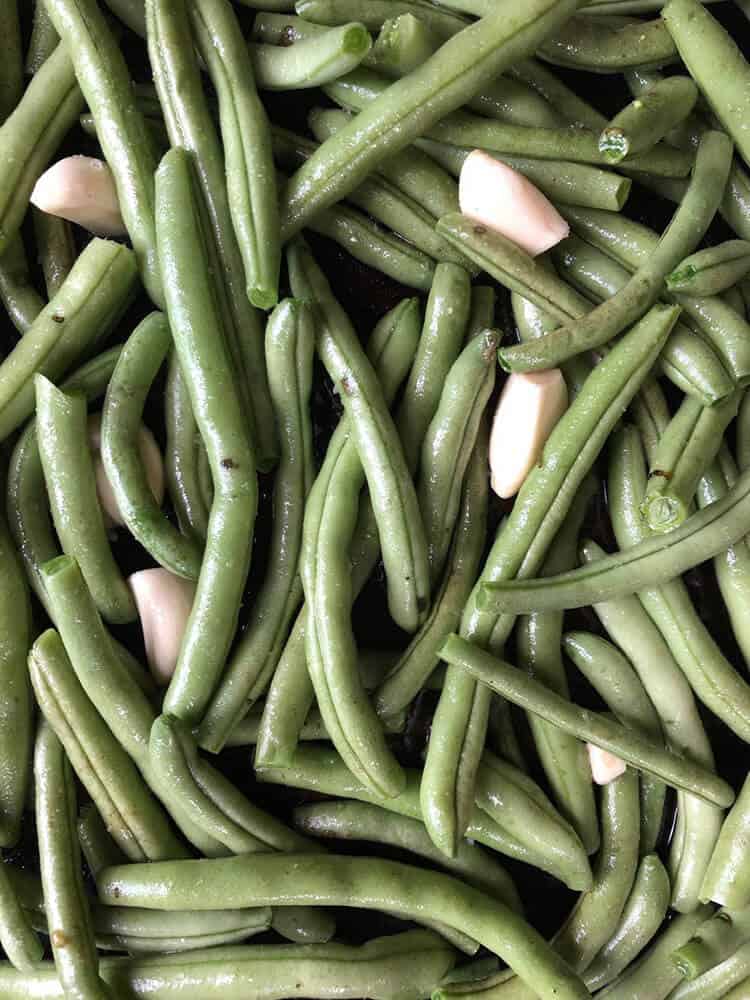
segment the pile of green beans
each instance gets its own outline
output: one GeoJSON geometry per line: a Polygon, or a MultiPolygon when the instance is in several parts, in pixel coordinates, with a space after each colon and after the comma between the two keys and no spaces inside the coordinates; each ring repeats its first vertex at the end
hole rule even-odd
{"type": "Polygon", "coordinates": [[[0,631],[0,996],[13,1000],[288,1000],[459,1000],[744,1000],[750,984],[750,375],[750,5],[673,0],[8,0],[0,5],[0,631]],[[559,213],[559,243],[535,257],[487,222],[465,215],[465,163],[475,148],[516,173],[559,213]],[[33,187],[52,162],[82,153],[108,165],[122,220],[122,239],[37,209],[33,187]],[[541,392],[551,378],[568,389],[565,407],[527,455],[518,450],[532,411],[507,416],[514,389],[541,392]],[[502,465],[529,469],[514,496],[499,498],[502,465]]]}

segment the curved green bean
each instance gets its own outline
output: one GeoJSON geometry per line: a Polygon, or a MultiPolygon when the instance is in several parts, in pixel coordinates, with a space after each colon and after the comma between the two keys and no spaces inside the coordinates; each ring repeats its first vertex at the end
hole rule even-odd
{"type": "Polygon", "coordinates": [[[746,780],[734,806],[725,820],[702,884],[701,895],[703,899],[715,901],[730,909],[741,909],[750,905],[750,873],[748,869],[745,848],[750,811],[750,781],[746,780]]]}
{"type": "Polygon", "coordinates": [[[186,381],[182,374],[176,353],[172,351],[169,358],[165,394],[165,422],[166,426],[165,473],[169,493],[181,531],[186,535],[191,535],[202,544],[207,535],[209,513],[201,492],[198,472],[200,457],[205,449],[195,418],[186,381]]]}
{"type": "Polygon", "coordinates": [[[177,356],[186,379],[195,417],[208,453],[215,493],[210,515],[208,535],[194,602],[172,680],[165,696],[165,710],[186,719],[199,720],[210,700],[232,641],[249,566],[258,490],[253,449],[249,440],[227,352],[214,334],[220,323],[212,290],[196,201],[189,153],[174,148],[164,159],[157,173],[157,236],[161,266],[168,277],[165,283],[169,319],[177,356]]]}
{"type": "Polygon", "coordinates": [[[352,71],[360,64],[372,47],[372,39],[366,27],[360,23],[353,22],[300,41],[286,47],[273,45],[251,44],[249,51],[258,88],[268,90],[294,90],[319,87],[352,71]]]}
{"type": "Polygon", "coordinates": [[[544,41],[538,54],[552,64],[601,73],[617,73],[634,66],[659,67],[676,61],[679,53],[662,19],[645,22],[631,18],[610,16],[605,19],[591,18],[582,13],[568,19],[555,36],[544,41]]]}
{"type": "Polygon", "coordinates": [[[656,776],[674,787],[689,791],[719,806],[728,807],[734,800],[734,794],[728,784],[704,767],[685,760],[649,740],[639,736],[609,718],[578,707],[501,660],[455,634],[446,641],[442,653],[447,662],[462,668],[506,698],[578,737],[610,751],[632,765],[656,776]]]}
{"type": "Polygon", "coordinates": [[[80,866],[80,852],[76,831],[76,800],[72,774],[61,744],[52,730],[43,722],[38,731],[34,757],[35,804],[41,875],[52,949],[58,976],[66,994],[91,1000],[109,1000],[110,994],[98,974],[98,960],[80,866]]]}
{"type": "Polygon", "coordinates": [[[149,865],[147,871],[139,866],[116,867],[103,872],[97,884],[103,902],[118,900],[120,905],[143,905],[150,907],[209,909],[220,892],[226,901],[240,906],[244,902],[290,905],[315,898],[320,904],[396,909],[405,915],[418,916],[421,912],[436,913],[502,957],[545,999],[570,1000],[587,997],[581,982],[522,919],[500,903],[449,876],[388,861],[337,856],[296,855],[292,862],[283,856],[256,856],[249,863],[242,858],[149,865]],[[203,880],[197,892],[196,877],[205,872],[208,881],[203,880]]]}
{"type": "Polygon", "coordinates": [[[422,20],[443,39],[450,37],[467,26],[468,21],[447,9],[443,9],[423,0],[299,0],[293,5],[297,14],[304,19],[320,25],[334,26],[353,21],[362,21],[369,30],[380,31],[387,20],[403,14],[410,14],[422,20]]]}
{"type": "Polygon", "coordinates": [[[19,232],[8,244],[0,259],[0,299],[11,321],[20,334],[27,332],[44,307],[44,301],[35,288],[29,272],[29,266],[22,237],[19,232]]]}
{"type": "Polygon", "coordinates": [[[45,377],[38,374],[35,378],[37,411],[37,440],[55,528],[64,552],[77,560],[98,609],[106,620],[117,623],[125,623],[135,620],[137,613],[131,592],[121,574],[112,554],[96,492],[96,485],[88,438],[87,402],[84,395],[61,392],[45,377]]]}
{"type": "Polygon", "coordinates": [[[58,293],[39,315],[22,339],[0,365],[0,438],[5,438],[34,412],[34,374],[38,372],[56,380],[94,343],[106,336],[128,304],[136,282],[135,260],[131,250],[112,242],[94,238],[80,255],[73,269],[58,293]]]}
{"type": "Polygon", "coordinates": [[[440,39],[426,22],[410,13],[405,13],[384,22],[369,56],[367,63],[378,71],[392,78],[397,79],[416,69],[434,53],[440,44],[440,39]]]}
{"type": "MultiPolygon", "coordinates": [[[[113,173],[123,218],[139,262],[144,283],[149,294],[159,307],[163,302],[155,235],[154,172],[156,165],[145,120],[138,107],[125,60],[103,14],[93,0],[45,0],[50,17],[71,56],[80,87],[96,123],[98,136],[106,159],[113,173]]],[[[47,61],[32,82],[37,82],[51,60],[47,61]]]]}
{"type": "MultiPolygon", "coordinates": [[[[125,863],[126,857],[109,834],[103,818],[92,801],[80,808],[77,826],[79,843],[87,866],[92,875],[113,864],[125,863]]],[[[43,903],[43,896],[41,892],[34,902],[25,898],[25,905],[30,908],[37,908],[37,903],[43,903]]]]}
{"type": "Polygon", "coordinates": [[[101,452],[103,463],[119,509],[129,530],[158,563],[180,576],[196,580],[201,568],[201,551],[193,539],[180,533],[164,515],[151,491],[138,447],[142,413],[151,386],[171,346],[171,333],[163,313],[152,313],[137,326],[123,348],[107,389],[102,415],[101,452]]]}
{"type": "Polygon", "coordinates": [[[44,957],[44,950],[32,927],[28,916],[24,910],[15,885],[10,876],[10,864],[0,862],[0,945],[11,964],[19,971],[28,973],[44,957]]]}
{"type": "Polygon", "coordinates": [[[36,241],[38,259],[42,269],[48,298],[53,298],[57,293],[72,269],[78,255],[73,236],[72,226],[67,220],[32,208],[32,216],[36,241]]]}
{"type": "Polygon", "coordinates": [[[602,131],[599,140],[599,148],[610,162],[617,163],[633,155],[650,149],[691,114],[698,97],[698,90],[691,78],[682,76],[664,78],[646,89],[633,101],[614,116],[602,131]]]}
{"type": "MultiPolygon", "coordinates": [[[[282,203],[282,234],[285,239],[297,232],[321,209],[338,200],[360,183],[369,171],[390,154],[404,148],[434,123],[464,103],[466,99],[497,76],[507,65],[530,52],[539,41],[561,24],[575,9],[578,0],[534,0],[521,10],[507,2],[501,3],[496,12],[449,38],[430,59],[403,80],[397,81],[339,133],[328,140],[294,175],[284,193],[282,203]]],[[[390,17],[400,12],[388,3],[390,17]]]]}
{"type": "Polygon", "coordinates": [[[709,296],[719,294],[731,288],[750,272],[750,243],[743,240],[730,240],[716,246],[701,250],[685,259],[665,280],[669,291],[701,296],[709,296]]]}

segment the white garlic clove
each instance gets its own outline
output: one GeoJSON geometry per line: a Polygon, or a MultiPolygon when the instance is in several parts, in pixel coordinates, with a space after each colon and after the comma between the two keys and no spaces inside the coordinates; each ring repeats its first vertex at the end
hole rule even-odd
{"type": "Polygon", "coordinates": [[[103,160],[80,155],[76,155],[61,159],[45,171],[37,181],[30,198],[32,204],[45,213],[61,217],[79,225],[93,233],[103,236],[126,236],[127,232],[122,217],[114,178],[110,169],[103,160]]]}
{"type": "MultiPolygon", "coordinates": [[[[125,523],[118,505],[101,457],[101,413],[90,415],[88,425],[90,447],[93,459],[98,499],[108,526],[115,525],[124,526],[125,523]]],[[[158,445],[152,433],[145,425],[141,425],[139,436],[139,452],[145,467],[147,479],[152,493],[158,505],[162,504],[165,494],[165,474],[162,456],[158,445]]]]}
{"type": "Polygon", "coordinates": [[[195,595],[195,583],[179,577],[163,568],[154,568],[132,574],[128,581],[134,596],[141,624],[148,663],[155,680],[161,686],[168,685],[176,666],[182,641],[195,595]]]}
{"type": "Polygon", "coordinates": [[[587,743],[587,748],[593,781],[599,785],[605,785],[619,778],[626,770],[626,763],[619,757],[597,746],[587,743]]]}
{"type": "Polygon", "coordinates": [[[567,388],[560,369],[550,369],[539,373],[513,373],[507,379],[497,405],[491,433],[489,454],[492,488],[499,497],[506,499],[512,497],[520,488],[528,474],[538,460],[548,437],[568,406],[567,388]]]}
{"type": "Polygon", "coordinates": [[[534,257],[554,246],[569,235],[569,226],[545,195],[519,172],[480,150],[475,150],[464,161],[459,178],[459,205],[463,214],[488,228],[500,233],[534,257]]]}

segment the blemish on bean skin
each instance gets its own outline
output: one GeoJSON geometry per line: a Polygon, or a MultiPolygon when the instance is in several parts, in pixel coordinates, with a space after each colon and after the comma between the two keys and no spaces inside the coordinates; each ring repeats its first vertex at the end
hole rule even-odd
{"type": "Polygon", "coordinates": [[[68,936],[62,930],[53,930],[50,936],[51,938],[51,942],[54,948],[64,948],[68,946],[69,942],[68,936]]]}
{"type": "Polygon", "coordinates": [[[52,321],[58,324],[63,324],[65,320],[64,316],[58,313],[54,313],[52,316],[52,321]]]}
{"type": "Polygon", "coordinates": [[[668,481],[673,477],[673,473],[669,471],[663,470],[655,469],[651,471],[651,475],[656,476],[663,478],[668,481]]]}
{"type": "Polygon", "coordinates": [[[293,25],[286,25],[283,29],[280,35],[278,46],[284,47],[288,47],[294,44],[295,39],[294,36],[294,29],[293,25]]]}
{"type": "Polygon", "coordinates": [[[356,382],[351,376],[347,375],[340,382],[340,391],[348,396],[354,395],[356,388],[356,382]]]}
{"type": "Polygon", "coordinates": [[[475,235],[480,236],[487,234],[487,228],[482,225],[476,225],[472,228],[475,235]]]}
{"type": "Polygon", "coordinates": [[[231,458],[223,458],[220,463],[223,468],[230,469],[234,469],[238,467],[234,460],[231,458]]]}
{"type": "Polygon", "coordinates": [[[112,893],[114,897],[115,898],[119,899],[121,896],[121,889],[116,884],[113,888],[112,893]]]}

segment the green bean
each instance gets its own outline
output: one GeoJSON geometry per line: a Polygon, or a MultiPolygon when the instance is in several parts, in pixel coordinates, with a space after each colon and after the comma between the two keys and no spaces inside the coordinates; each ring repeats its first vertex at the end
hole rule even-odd
{"type": "Polygon", "coordinates": [[[674,128],[690,115],[698,98],[698,91],[695,84],[689,77],[675,76],[658,81],[618,113],[600,133],[599,148],[610,162],[616,163],[637,153],[651,149],[674,128]]]}
{"type": "Polygon", "coordinates": [[[66,995],[94,1000],[108,998],[110,994],[98,974],[98,961],[80,867],[80,853],[76,832],[76,814],[75,791],[70,768],[61,745],[51,729],[42,722],[37,737],[34,759],[36,798],[35,802],[41,873],[45,903],[50,929],[50,937],[57,973],[66,995]]]}
{"type": "Polygon", "coordinates": [[[638,956],[656,935],[666,915],[670,897],[670,883],[668,874],[657,855],[649,854],[641,859],[630,894],[623,909],[617,926],[609,940],[585,971],[584,980],[590,990],[601,989],[619,976],[638,956]]]}
{"type": "Polygon", "coordinates": [[[425,435],[421,451],[418,496],[426,533],[431,577],[439,580],[450,547],[460,503],[463,480],[476,442],[481,421],[495,382],[496,352],[500,339],[498,331],[484,331],[469,342],[446,376],[438,407],[425,435]]]}
{"type": "Polygon", "coordinates": [[[129,301],[136,279],[134,256],[127,248],[111,242],[95,239],[86,247],[60,291],[39,315],[27,333],[0,366],[0,438],[5,438],[31,415],[34,409],[34,393],[33,376],[37,371],[54,380],[63,375],[88,347],[108,333],[129,301]]]}
{"type": "MultiPolygon", "coordinates": [[[[577,832],[589,855],[598,849],[600,838],[590,768],[585,748],[576,740],[530,713],[527,717],[539,759],[559,810],[577,832]]],[[[569,689],[561,652],[563,614],[554,613],[545,615],[535,614],[522,618],[517,624],[516,653],[519,666],[564,697],[569,697],[569,689]]],[[[551,573],[575,562],[581,524],[597,487],[596,479],[589,477],[582,485],[572,508],[556,537],[544,565],[544,574],[551,573]]]]}
{"type": "Polygon", "coordinates": [[[386,21],[403,14],[409,13],[422,20],[443,39],[450,37],[467,26],[468,20],[423,0],[341,0],[299,0],[293,7],[302,18],[317,24],[334,26],[353,21],[362,21],[369,30],[380,31],[386,21]]]}
{"type": "MultiPolygon", "coordinates": [[[[260,766],[257,771],[261,780],[310,790],[324,794],[367,802],[397,814],[424,822],[420,801],[420,771],[406,770],[406,789],[398,796],[391,798],[376,796],[363,784],[355,779],[341,758],[333,750],[308,744],[291,755],[288,764],[270,767],[260,766]]],[[[585,863],[585,855],[581,850],[573,866],[569,864],[561,868],[555,856],[546,849],[541,854],[526,841],[534,838],[534,833],[521,829],[523,841],[517,839],[473,802],[466,834],[466,838],[489,847],[493,850],[546,871],[561,881],[570,880],[570,888],[577,890],[587,889],[591,882],[591,874],[585,863]]],[[[506,786],[506,795],[510,793],[514,807],[528,813],[545,798],[536,789],[536,798],[529,801],[528,788],[520,784],[506,786]]],[[[547,802],[544,808],[550,819],[553,811],[547,802]]],[[[458,841],[457,856],[463,841],[458,841]]]]}
{"type": "Polygon", "coordinates": [[[421,870],[389,861],[335,856],[296,855],[292,864],[284,857],[260,856],[252,859],[250,868],[243,858],[228,859],[149,865],[148,871],[132,866],[108,869],[99,879],[98,887],[102,901],[111,901],[117,892],[120,905],[160,905],[173,910],[179,901],[199,909],[209,909],[218,891],[236,906],[244,900],[278,902],[291,906],[298,900],[314,898],[321,904],[397,909],[401,914],[414,916],[424,911],[435,912],[507,960],[542,998],[583,998],[587,994],[580,981],[521,918],[500,903],[446,875],[421,870]],[[210,879],[196,892],[194,879],[201,871],[210,879]]]}
{"type": "MultiPolygon", "coordinates": [[[[247,226],[246,202],[230,205],[226,171],[230,168],[237,182],[244,182],[247,170],[232,158],[226,162],[203,88],[198,58],[194,50],[187,0],[175,0],[167,4],[150,0],[146,6],[149,54],[171,144],[191,152],[196,225],[199,219],[211,290],[234,371],[234,382],[242,410],[250,422],[261,468],[271,467],[275,456],[274,426],[263,355],[262,336],[258,315],[248,300],[247,280],[253,282],[253,271],[245,275],[242,254],[235,235],[235,213],[242,213],[247,226]]],[[[225,112],[221,134],[237,138],[236,127],[225,118],[235,107],[231,103],[242,70],[232,62],[233,80],[225,86],[225,63],[238,48],[244,53],[244,44],[236,39],[237,26],[205,1],[194,18],[203,56],[222,95],[225,112]],[[224,50],[221,65],[214,51],[214,33],[224,50]]],[[[265,132],[265,148],[261,142],[257,149],[266,198],[271,202],[274,197],[270,172],[270,143],[265,132]]],[[[256,132],[253,120],[243,123],[249,142],[256,132]]],[[[277,280],[276,265],[272,263],[270,280],[273,295],[277,280]]],[[[256,102],[249,102],[244,114],[258,109],[256,102]]],[[[271,234],[269,262],[273,259],[274,238],[271,234]]],[[[239,155],[240,149],[231,141],[230,150],[239,155]]]]}
{"type": "MultiPolygon", "coordinates": [[[[527,477],[505,527],[500,530],[463,615],[461,634],[500,653],[512,626],[514,617],[489,614],[478,607],[477,598],[486,581],[525,577],[538,569],[577,491],[616,422],[642,382],[676,318],[675,311],[655,306],[593,371],[579,395],[552,432],[539,463],[527,477]]],[[[424,810],[429,819],[431,835],[438,836],[449,852],[464,824],[463,815],[471,802],[472,775],[484,740],[489,693],[459,671],[449,672],[433,723],[423,783],[424,810]],[[431,796],[439,796],[446,805],[438,811],[429,801],[431,796]]]]}
{"type": "Polygon", "coordinates": [[[31,278],[23,240],[20,233],[13,238],[0,258],[0,298],[12,323],[22,336],[29,329],[44,307],[44,302],[34,286],[31,278]]]}
{"type": "MultiPolygon", "coordinates": [[[[248,296],[253,304],[265,310],[278,302],[278,274],[280,265],[279,218],[267,117],[253,85],[253,69],[239,25],[228,4],[218,0],[189,0],[189,11],[200,52],[208,68],[219,99],[219,115],[226,162],[227,200],[235,233],[244,264],[248,296]]],[[[259,409],[257,420],[270,418],[270,404],[264,411],[259,409]]],[[[262,363],[259,353],[254,362],[262,363]]],[[[250,332],[240,331],[246,337],[250,332]]]]}
{"type": "Polygon", "coordinates": [[[699,251],[684,260],[666,279],[667,288],[671,291],[682,292],[698,296],[715,295],[730,289],[750,272],[750,243],[743,240],[730,240],[717,246],[699,251]]]}
{"type": "Polygon", "coordinates": [[[692,981],[683,981],[670,996],[677,1000],[687,1000],[698,997],[702,1000],[718,1000],[722,997],[730,996],[733,987],[744,984],[750,976],[750,941],[742,945],[730,956],[692,981]]]}
{"type": "MultiPolygon", "coordinates": [[[[236,946],[198,951],[192,954],[164,955],[131,959],[106,958],[101,961],[101,974],[117,996],[147,997],[164,1000],[180,995],[189,1000],[237,1000],[250,990],[261,1000],[277,1000],[294,995],[304,987],[312,997],[325,999],[371,996],[376,1000],[421,1000],[453,965],[456,952],[439,937],[428,931],[411,931],[374,940],[359,946],[333,943],[311,947],[307,945],[266,945],[236,946]]],[[[17,973],[5,967],[0,968],[0,987],[10,1000],[20,1000],[32,988],[40,1000],[62,1000],[64,995],[51,962],[36,966],[34,973],[17,973]]]]}
{"type": "Polygon", "coordinates": [[[153,172],[156,166],[145,120],[138,107],[125,61],[104,17],[94,0],[48,0],[47,9],[55,27],[72,56],[78,82],[96,123],[98,136],[106,159],[113,173],[123,218],[139,262],[144,283],[149,294],[157,305],[162,305],[162,290],[156,251],[153,172]]]}
{"type": "MultiPolygon", "coordinates": [[[[288,299],[278,307],[269,320],[266,336],[266,354],[270,388],[278,425],[281,451],[273,502],[275,515],[269,567],[265,581],[254,606],[251,619],[229,663],[200,726],[200,743],[214,752],[218,751],[237,722],[264,691],[277,664],[294,614],[302,599],[302,591],[298,573],[298,561],[302,535],[301,511],[313,481],[312,429],[308,412],[311,391],[314,332],[310,310],[300,303],[288,299]]],[[[404,300],[401,314],[414,308],[414,301],[404,300]]]]}
{"type": "MultiPolygon", "coordinates": [[[[662,742],[663,736],[659,718],[641,682],[631,665],[618,649],[599,636],[582,632],[570,632],[563,637],[563,648],[566,654],[597,691],[620,722],[658,743],[662,742]]],[[[666,789],[663,784],[643,775],[641,783],[641,857],[654,851],[661,830],[666,789]]]]}
{"type": "Polygon", "coordinates": [[[201,495],[198,479],[198,456],[205,449],[195,419],[186,382],[182,374],[176,354],[172,351],[169,359],[165,395],[166,446],[165,451],[165,469],[169,493],[183,535],[191,535],[199,541],[205,541],[208,528],[208,511],[201,495]]]}
{"type": "Polygon", "coordinates": [[[397,79],[417,68],[439,48],[440,40],[427,23],[410,13],[405,13],[384,22],[373,47],[368,64],[385,75],[397,79]]]}
{"type": "Polygon", "coordinates": [[[748,877],[745,846],[746,842],[750,799],[750,783],[746,780],[734,806],[725,820],[702,884],[701,893],[702,898],[715,901],[731,909],[739,909],[750,905],[750,881],[748,877]]]}
{"type": "Polygon", "coordinates": [[[518,912],[521,906],[515,886],[503,867],[480,848],[465,841],[461,843],[455,859],[448,859],[434,847],[422,824],[416,820],[390,813],[372,804],[341,801],[300,806],[294,812],[295,825],[308,835],[330,839],[362,840],[394,846],[425,858],[435,866],[445,869],[480,890],[496,897],[518,912]]]}
{"type": "Polygon", "coordinates": [[[146,28],[144,6],[143,0],[105,0],[106,5],[125,25],[142,38],[146,38],[146,28]]]}
{"type": "Polygon", "coordinates": [[[511,370],[532,370],[539,367],[548,367],[576,353],[604,343],[642,315],[658,299],[664,278],[674,267],[702,238],[716,211],[719,196],[725,185],[731,160],[731,144],[721,132],[706,133],[701,141],[689,189],[654,251],[622,290],[573,326],[563,327],[530,344],[500,350],[501,364],[511,370]]]}
{"type": "Polygon", "coordinates": [[[583,100],[544,65],[532,58],[517,61],[508,71],[512,77],[527,84],[543,97],[562,118],[565,122],[597,132],[601,131],[607,121],[606,117],[583,100]]]}
{"type": "Polygon", "coordinates": [[[165,284],[170,324],[177,355],[187,384],[196,420],[209,456],[215,496],[210,515],[208,535],[196,593],[175,672],[165,697],[165,710],[186,719],[198,720],[209,703],[232,641],[250,561],[253,525],[257,506],[257,482],[253,449],[249,440],[227,353],[214,334],[220,322],[209,275],[188,152],[173,150],[166,155],[157,173],[157,238],[161,265],[170,278],[165,284]]]}
{"type": "Polygon", "coordinates": [[[58,44],[59,37],[47,12],[44,0],[35,0],[32,27],[26,58],[25,70],[32,77],[50,56],[58,44]]]}
{"type": "Polygon", "coordinates": [[[446,635],[458,627],[463,607],[468,598],[479,568],[486,538],[488,437],[487,428],[480,429],[479,436],[467,468],[456,526],[441,585],[435,593],[429,615],[414,638],[375,692],[375,707],[381,718],[395,717],[411,703],[439,663],[438,651],[446,635]]]}
{"type": "MultiPolygon", "coordinates": [[[[606,171],[586,164],[565,161],[536,159],[502,154],[493,154],[496,158],[524,175],[552,200],[568,204],[619,211],[627,200],[632,184],[630,180],[610,171],[606,171]]],[[[457,176],[470,150],[429,139],[419,139],[418,146],[438,161],[446,169],[457,176]]]]}
{"type": "Polygon", "coordinates": [[[37,440],[54,523],[63,551],[77,559],[98,608],[107,621],[125,623],[135,620],[137,613],[132,595],[116,564],[108,542],[102,514],[97,498],[94,472],[88,440],[86,396],[62,392],[40,374],[35,377],[37,406],[37,440]]]}
{"type": "Polygon", "coordinates": [[[309,251],[303,244],[296,243],[290,255],[291,283],[299,296],[316,302],[321,322],[318,338],[318,350],[329,373],[340,386],[345,409],[352,423],[352,435],[366,474],[379,530],[389,588],[389,607],[394,620],[408,630],[414,630],[424,616],[429,599],[429,588],[425,540],[414,489],[395,428],[385,405],[381,389],[365,357],[351,324],[332,294],[324,276],[317,267],[309,251]]]}
{"type": "MultiPolygon", "coordinates": [[[[750,370],[750,325],[717,297],[701,298],[678,294],[673,298],[684,310],[686,321],[697,328],[703,337],[713,345],[730,373],[741,386],[747,381],[750,370]]],[[[600,213],[592,210],[584,211],[561,205],[561,210],[578,235],[613,257],[633,273],[646,261],[658,244],[659,237],[646,227],[613,213],[600,213]]]]}
{"type": "Polygon", "coordinates": [[[108,387],[103,410],[101,446],[102,460],[118,506],[126,525],[134,536],[160,565],[183,577],[196,580],[200,571],[201,551],[193,539],[180,533],[164,515],[152,493],[138,448],[142,414],[148,393],[171,345],[171,333],[162,313],[152,313],[138,325],[123,348],[108,387]]]}
{"type": "Polygon", "coordinates": [[[32,215],[39,262],[43,273],[48,298],[53,298],[60,289],[74,265],[77,255],[71,224],[66,220],[32,208],[32,215]]]}
{"type": "Polygon", "coordinates": [[[477,775],[476,788],[476,803],[481,811],[485,813],[509,834],[536,854],[547,858],[547,870],[559,871],[567,885],[591,888],[591,872],[583,845],[574,830],[557,812],[539,787],[520,770],[485,750],[477,775]]]}
{"type": "Polygon", "coordinates": [[[717,455],[725,431],[737,414],[741,393],[737,391],[711,407],[705,407],[697,400],[686,397],[663,434],[653,457],[649,462],[650,471],[642,506],[642,512],[650,528],[655,531],[668,531],[682,522],[688,514],[692,500],[701,479],[717,455]]]}
{"type": "Polygon", "coordinates": [[[20,971],[28,973],[43,958],[44,950],[33,929],[28,917],[23,908],[14,884],[10,877],[10,864],[0,861],[0,945],[12,965],[20,971]]]}
{"type": "MultiPolygon", "coordinates": [[[[108,831],[104,821],[96,806],[91,801],[80,809],[77,825],[78,837],[83,855],[90,873],[94,876],[104,868],[114,864],[126,863],[126,855],[121,851],[108,831]]],[[[36,904],[24,898],[25,905],[29,908],[35,908],[36,904]]],[[[41,893],[38,898],[38,903],[43,904],[43,897],[41,893]]]]}
{"type": "Polygon", "coordinates": [[[675,44],[661,19],[645,22],[636,19],[612,16],[599,20],[580,14],[568,19],[553,38],[546,38],[538,53],[549,63],[601,73],[617,73],[634,66],[658,67],[675,61],[678,54],[675,44]]]}
{"type": "MultiPolygon", "coordinates": [[[[325,143],[293,176],[282,200],[282,235],[288,239],[321,209],[344,196],[387,156],[404,148],[441,118],[463,104],[467,98],[493,79],[510,63],[529,51],[543,37],[558,26],[575,8],[577,0],[536,0],[521,12],[502,3],[495,13],[451,37],[427,62],[403,79],[394,83],[352,122],[325,143]]],[[[400,12],[389,3],[389,17],[400,12]]]]}
{"type": "Polygon", "coordinates": [[[300,41],[288,47],[252,44],[249,51],[258,87],[267,90],[292,90],[318,87],[350,72],[356,68],[372,47],[372,39],[366,27],[361,23],[353,22],[300,41]]]}
{"type": "Polygon", "coordinates": [[[618,979],[599,994],[602,1000],[626,1000],[636,996],[645,1000],[664,1000],[681,980],[680,975],[671,961],[671,952],[689,939],[710,914],[710,907],[699,906],[688,913],[682,914],[670,922],[648,951],[624,972],[618,979]]]}
{"type": "MultiPolygon", "coordinates": [[[[660,10],[665,6],[666,0],[601,0],[601,3],[590,3],[586,5],[586,14],[623,14],[642,13],[654,10],[660,10]]],[[[718,2],[716,0],[703,0],[704,3],[718,2]]]]}
{"type": "Polygon", "coordinates": [[[750,82],[750,67],[730,35],[702,5],[692,0],[669,0],[662,13],[663,22],[690,74],[697,83],[710,106],[736,144],[741,155],[746,162],[750,159],[750,145],[744,133],[743,120],[745,101],[744,91],[750,82]],[[722,72],[717,74],[712,69],[717,66],[722,66],[722,72]]]}
{"type": "Polygon", "coordinates": [[[74,672],[58,634],[48,629],[36,640],[29,655],[29,670],[39,704],[49,725],[57,735],[75,771],[106,822],[108,830],[124,857],[132,861],[165,859],[185,856],[185,849],[172,832],[167,818],[151,794],[133,763],[112,734],[86,695],[74,672]]]}
{"type": "Polygon", "coordinates": [[[442,651],[444,659],[452,665],[459,666],[508,699],[582,739],[608,750],[634,766],[656,776],[674,787],[689,791],[719,806],[728,807],[734,800],[734,794],[726,783],[703,766],[686,761],[648,739],[639,736],[609,718],[578,707],[514,668],[471,643],[454,635],[447,640],[442,651]]]}
{"type": "MultiPolygon", "coordinates": [[[[226,748],[256,745],[260,738],[261,721],[265,708],[265,703],[258,701],[230,732],[225,743],[226,748]]],[[[328,739],[328,734],[319,712],[315,709],[311,709],[297,735],[298,741],[324,741],[328,739]]]]}
{"type": "MultiPolygon", "coordinates": [[[[730,394],[735,385],[715,350],[701,337],[697,335],[682,322],[678,320],[663,350],[659,363],[664,374],[685,392],[702,400],[705,405],[711,405],[730,394]]],[[[619,263],[575,236],[570,236],[551,252],[557,267],[576,288],[600,301],[612,296],[628,282],[629,274],[619,263]]]]}
{"type": "MultiPolygon", "coordinates": [[[[374,175],[381,174],[400,190],[437,219],[447,212],[458,211],[458,187],[446,170],[442,169],[432,158],[415,146],[411,146],[387,158],[380,163],[374,175]]],[[[347,113],[338,109],[313,109],[308,117],[308,125],[318,141],[322,142],[343,128],[352,118],[347,113]]]]}
{"type": "Polygon", "coordinates": [[[685,980],[692,981],[717,965],[732,954],[750,938],[750,911],[746,908],[739,910],[719,910],[699,928],[695,936],[672,953],[672,961],[685,980]]]}

